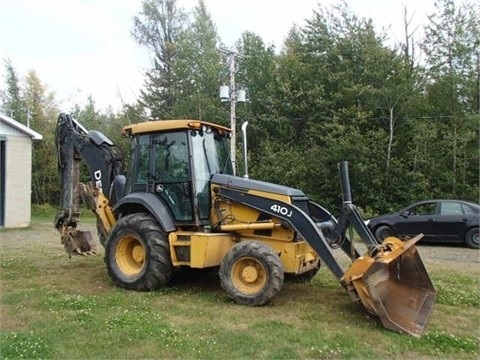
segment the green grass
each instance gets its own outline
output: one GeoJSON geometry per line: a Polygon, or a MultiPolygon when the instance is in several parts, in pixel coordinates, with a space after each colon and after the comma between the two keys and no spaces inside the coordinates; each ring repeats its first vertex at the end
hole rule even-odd
{"type": "MultiPolygon", "coordinates": [[[[480,355],[479,268],[458,273],[441,268],[431,271],[430,275],[438,292],[438,298],[426,332],[421,338],[400,334],[384,329],[377,319],[366,313],[360,305],[352,303],[348,295],[326,268],[322,269],[311,283],[286,282],[280,293],[269,306],[251,308],[234,304],[222,290],[216,272],[187,272],[175,279],[171,286],[151,293],[137,293],[116,288],[107,275],[102,255],[70,258],[63,252],[58,235],[50,222],[34,221],[30,228],[0,231],[0,273],[1,285],[0,308],[0,359],[125,359],[129,358],[202,359],[357,359],[414,358],[429,359],[477,359],[480,355]]],[[[94,230],[96,223],[92,222],[83,224],[94,230]]]]}
{"type": "Polygon", "coordinates": [[[454,273],[447,272],[449,273],[439,273],[436,277],[436,285],[439,290],[439,295],[437,301],[437,303],[458,307],[469,306],[479,308],[480,306],[480,284],[479,277],[473,277],[470,275],[454,273]]]}
{"type": "MultiPolygon", "coordinates": [[[[35,218],[36,220],[41,221],[53,221],[59,209],[49,204],[32,204],[31,209],[31,216],[35,218]]],[[[86,218],[87,220],[95,219],[95,215],[92,211],[88,209],[82,204],[80,208],[82,215],[82,219],[86,218]]]]}

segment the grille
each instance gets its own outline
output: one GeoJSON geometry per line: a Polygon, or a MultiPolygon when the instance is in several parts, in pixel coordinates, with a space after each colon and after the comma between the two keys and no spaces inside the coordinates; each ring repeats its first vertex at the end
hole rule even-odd
{"type": "Polygon", "coordinates": [[[176,253],[177,259],[180,261],[184,261],[189,262],[190,260],[190,246],[175,246],[174,248],[176,253]]]}
{"type": "Polygon", "coordinates": [[[309,214],[308,207],[308,200],[304,198],[302,199],[292,199],[292,205],[293,205],[299,208],[307,214],[309,214]]]}

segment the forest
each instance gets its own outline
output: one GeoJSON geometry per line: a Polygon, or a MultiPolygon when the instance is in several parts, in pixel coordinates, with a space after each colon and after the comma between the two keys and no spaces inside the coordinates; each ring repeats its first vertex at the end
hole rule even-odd
{"type": "MultiPolygon", "coordinates": [[[[246,31],[236,42],[232,51],[241,55],[236,58],[236,88],[246,89],[247,101],[236,105],[236,126],[248,121],[248,165],[250,178],[282,184],[301,189],[314,201],[336,213],[341,206],[341,192],[336,164],[344,159],[349,162],[353,202],[367,216],[398,210],[414,201],[437,198],[453,198],[479,202],[480,149],[479,144],[480,112],[480,4],[474,1],[437,0],[423,29],[413,28],[409,8],[402,15],[404,26],[403,40],[392,45],[385,33],[377,31],[372,20],[355,15],[344,0],[328,7],[320,5],[303,24],[291,27],[281,49],[265,43],[260,35],[246,31]],[[416,35],[420,30],[425,34],[420,41],[416,35]]],[[[119,129],[125,124],[153,120],[190,118],[230,125],[230,105],[219,101],[219,86],[229,83],[229,56],[218,49],[222,46],[221,37],[203,1],[187,11],[174,0],[144,0],[133,18],[130,33],[137,43],[151,54],[152,66],[144,75],[144,85],[136,102],[124,105],[120,112],[97,108],[91,96],[86,104],[74,106],[69,112],[87,128],[101,131],[128,152],[128,140],[121,137],[119,129]]],[[[20,75],[11,61],[4,59],[5,88],[0,89],[0,110],[43,135],[43,140],[33,144],[32,203],[57,205],[60,197],[54,130],[60,110],[53,90],[47,88],[34,70],[20,75]]],[[[237,127],[237,174],[243,174],[242,136],[237,127]]]]}

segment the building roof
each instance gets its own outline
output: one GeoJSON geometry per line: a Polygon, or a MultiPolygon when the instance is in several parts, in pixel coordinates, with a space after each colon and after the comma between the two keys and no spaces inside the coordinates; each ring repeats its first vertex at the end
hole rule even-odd
{"type": "Polygon", "coordinates": [[[40,134],[20,123],[12,118],[1,113],[0,114],[0,121],[5,123],[10,126],[25,134],[29,136],[34,140],[42,140],[43,136],[40,134]]]}

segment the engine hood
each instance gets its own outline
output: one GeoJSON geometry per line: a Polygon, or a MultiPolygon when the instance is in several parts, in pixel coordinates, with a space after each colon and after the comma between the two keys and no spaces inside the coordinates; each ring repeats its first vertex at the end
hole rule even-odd
{"type": "Polygon", "coordinates": [[[211,181],[213,184],[217,184],[221,186],[249,190],[255,190],[277,194],[284,195],[296,198],[303,197],[307,197],[301,190],[282,185],[251,179],[229,175],[221,174],[213,174],[211,181]]]}

